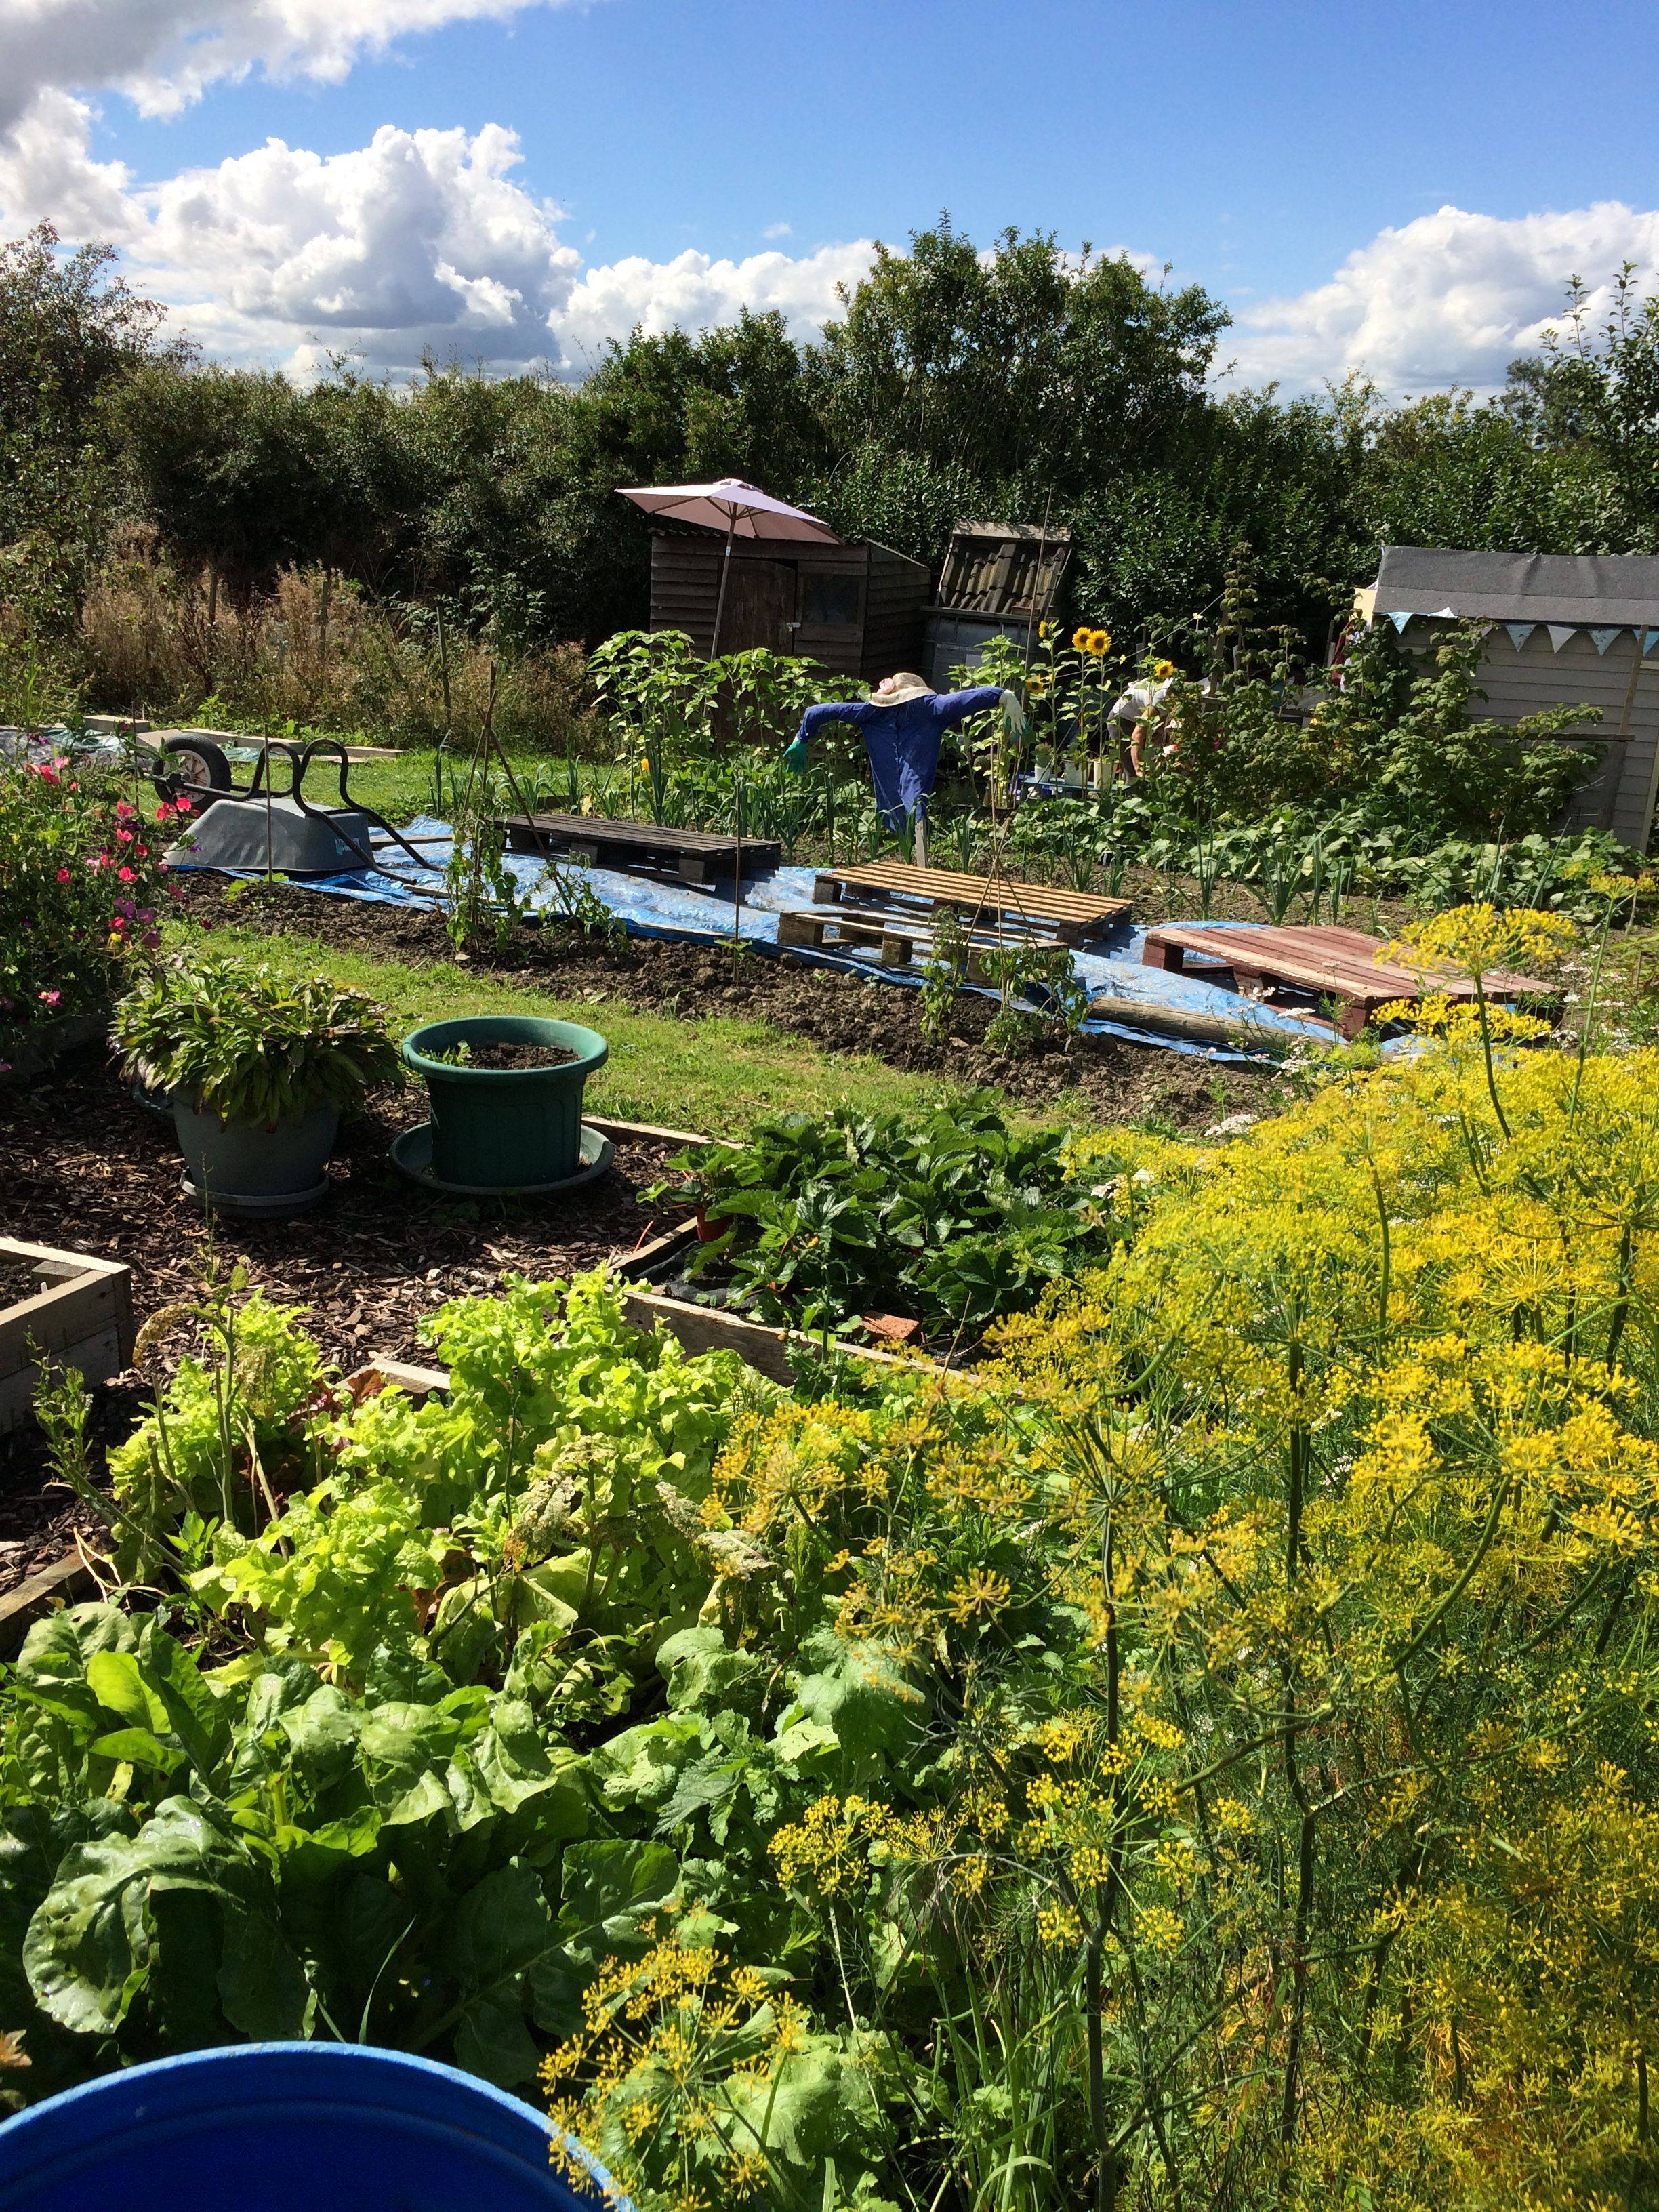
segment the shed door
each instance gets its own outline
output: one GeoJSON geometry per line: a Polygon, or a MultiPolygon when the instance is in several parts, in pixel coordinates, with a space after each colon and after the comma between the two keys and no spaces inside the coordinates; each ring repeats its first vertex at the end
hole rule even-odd
{"type": "Polygon", "coordinates": [[[720,647],[722,653],[762,647],[782,653],[792,650],[797,582],[794,567],[766,560],[736,558],[731,563],[724,617],[720,624],[720,647]]]}

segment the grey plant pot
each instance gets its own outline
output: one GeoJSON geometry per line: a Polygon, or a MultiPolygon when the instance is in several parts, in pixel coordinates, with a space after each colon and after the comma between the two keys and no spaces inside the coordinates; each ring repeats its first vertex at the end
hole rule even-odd
{"type": "Polygon", "coordinates": [[[225,1122],[176,1096],[173,1116],[186,1168],[186,1191],[215,1211],[270,1218],[300,1212],[321,1200],[328,1190],[327,1164],[337,1133],[339,1115],[334,1108],[322,1105],[296,1118],[269,1127],[242,1121],[225,1122]]]}

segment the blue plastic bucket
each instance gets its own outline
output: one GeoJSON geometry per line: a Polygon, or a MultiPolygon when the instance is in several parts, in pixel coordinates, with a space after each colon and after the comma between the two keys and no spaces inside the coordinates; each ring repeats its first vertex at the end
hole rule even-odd
{"type": "Polygon", "coordinates": [[[578,2189],[550,2166],[547,2118],[514,2097],[448,2066],[388,2051],[343,2045],[265,2043],[202,2051],[133,2067],[49,2099],[0,2125],[0,2207],[6,2212],[629,2212],[627,2203],[594,2160],[574,2150],[595,2185],[578,2189]]]}

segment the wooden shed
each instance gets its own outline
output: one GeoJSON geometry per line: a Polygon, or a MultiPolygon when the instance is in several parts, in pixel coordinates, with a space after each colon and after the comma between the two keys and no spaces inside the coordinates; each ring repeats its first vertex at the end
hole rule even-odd
{"type": "Polygon", "coordinates": [[[1033,647],[1039,622],[1053,613],[1071,551],[1071,532],[1063,526],[1033,526],[993,522],[959,523],[953,532],[941,574],[936,603],[928,610],[925,672],[936,689],[945,689],[955,666],[974,670],[990,640],[1006,635],[1024,653],[1033,647]]]}
{"type": "Polygon", "coordinates": [[[1478,677],[1487,718],[1507,724],[1551,706],[1581,703],[1601,709],[1601,720],[1567,732],[1565,740],[1604,749],[1601,767],[1576,796],[1567,820],[1572,824],[1609,830],[1627,845],[1646,851],[1652,837],[1659,764],[1659,556],[1554,556],[1390,546],[1383,549],[1376,584],[1358,595],[1358,609],[1369,620],[1392,622],[1408,651],[1426,655],[1452,619],[1476,619],[1492,623],[1478,677]]]}
{"type": "MultiPolygon", "coordinates": [[[[931,582],[928,568],[874,541],[854,540],[833,544],[738,538],[733,543],[720,641],[723,653],[762,647],[811,659],[835,673],[871,679],[921,665],[923,621],[931,582]]],[[[712,647],[726,539],[714,531],[684,525],[657,526],[652,532],[650,628],[685,631],[705,656],[712,647]]]]}

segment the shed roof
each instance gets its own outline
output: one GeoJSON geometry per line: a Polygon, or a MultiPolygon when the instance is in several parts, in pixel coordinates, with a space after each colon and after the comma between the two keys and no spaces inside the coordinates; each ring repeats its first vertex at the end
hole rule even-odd
{"type": "Polygon", "coordinates": [[[1559,556],[1387,545],[1382,550],[1374,603],[1379,614],[1451,615],[1503,621],[1606,626],[1659,625],[1659,556],[1559,556]]]}

